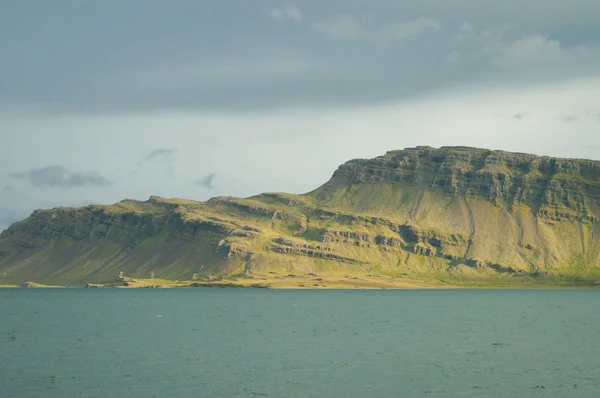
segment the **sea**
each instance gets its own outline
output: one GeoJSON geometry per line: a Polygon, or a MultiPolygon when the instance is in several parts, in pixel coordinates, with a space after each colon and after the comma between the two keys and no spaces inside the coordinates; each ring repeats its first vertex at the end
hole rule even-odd
{"type": "Polygon", "coordinates": [[[0,397],[411,397],[600,397],[600,290],[287,290],[214,288],[158,289],[0,289],[0,397]]]}

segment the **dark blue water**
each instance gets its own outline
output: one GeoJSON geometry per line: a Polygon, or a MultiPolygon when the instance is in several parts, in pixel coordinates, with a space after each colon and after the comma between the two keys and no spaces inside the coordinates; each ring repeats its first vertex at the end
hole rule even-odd
{"type": "Polygon", "coordinates": [[[359,291],[206,289],[140,290],[114,289],[0,289],[0,397],[447,397],[600,397],[600,290],[497,291],[491,290],[363,290],[359,291]]]}

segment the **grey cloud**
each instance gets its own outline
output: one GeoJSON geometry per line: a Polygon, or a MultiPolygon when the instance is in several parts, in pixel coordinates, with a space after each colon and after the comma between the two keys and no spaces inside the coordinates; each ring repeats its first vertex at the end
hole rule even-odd
{"type": "Polygon", "coordinates": [[[456,64],[457,60],[464,65],[471,65],[483,72],[483,76],[495,76],[504,80],[515,82],[526,82],[549,81],[581,77],[595,76],[592,65],[600,61],[600,52],[597,46],[589,43],[572,45],[565,45],[559,38],[537,32],[528,31],[514,23],[506,23],[480,29],[476,29],[466,22],[460,26],[453,37],[451,46],[452,50],[448,52],[447,58],[456,64]]]}
{"type": "Polygon", "coordinates": [[[3,193],[6,193],[11,191],[15,189],[14,185],[5,185],[2,190],[3,193]]]}
{"type": "Polygon", "coordinates": [[[575,115],[567,115],[562,117],[561,116],[561,121],[565,122],[566,123],[571,123],[576,122],[580,119],[575,115]]]}
{"type": "Polygon", "coordinates": [[[593,145],[589,145],[588,148],[589,149],[600,149],[600,145],[598,144],[591,144],[593,145]]]}
{"type": "Polygon", "coordinates": [[[226,83],[235,86],[254,80],[269,80],[288,79],[307,74],[320,68],[319,62],[309,59],[303,59],[292,57],[273,57],[273,59],[255,59],[227,62],[209,62],[199,59],[187,58],[151,66],[143,70],[137,70],[133,73],[125,74],[120,78],[123,85],[133,84],[140,85],[152,90],[168,90],[181,85],[217,85],[226,83]]]}
{"type": "Polygon", "coordinates": [[[600,112],[596,112],[588,111],[585,113],[585,117],[587,118],[591,118],[596,120],[600,122],[600,112]]]}
{"type": "Polygon", "coordinates": [[[138,2],[131,0],[107,0],[70,7],[42,2],[32,14],[28,2],[18,2],[0,12],[9,23],[0,24],[0,36],[8,38],[0,46],[4,56],[0,68],[0,103],[25,103],[62,104],[67,111],[83,113],[106,113],[174,109],[189,109],[207,112],[252,111],[300,106],[367,104],[397,100],[467,83],[486,82],[496,84],[563,80],[597,75],[597,66],[600,62],[600,30],[596,16],[600,14],[600,2],[593,0],[547,0],[545,9],[540,9],[538,0],[524,0],[520,2],[495,2],[491,0],[407,0],[402,2],[387,0],[303,0],[301,12],[295,5],[258,1],[223,0],[216,2],[193,2],[182,0],[146,2],[141,16],[138,2]],[[326,40],[314,30],[336,38],[353,40],[326,40]],[[161,29],[149,29],[157,20],[161,20],[161,29]],[[44,25],[45,29],[32,31],[27,27],[44,25]],[[73,54],[77,54],[77,62],[65,63],[73,54]],[[267,17],[275,21],[300,23],[268,23],[267,17]]]}
{"type": "Polygon", "coordinates": [[[144,156],[140,162],[138,162],[138,165],[141,165],[145,163],[154,162],[158,161],[167,163],[167,173],[169,177],[173,177],[174,171],[173,167],[173,163],[175,159],[177,150],[164,148],[160,148],[154,150],[148,154],[144,156]]]}
{"type": "Polygon", "coordinates": [[[176,151],[175,149],[171,149],[159,148],[161,149],[156,149],[144,156],[142,160],[145,162],[148,162],[159,159],[164,160],[171,161],[175,158],[176,151]]]}
{"type": "Polygon", "coordinates": [[[416,36],[430,32],[435,32],[441,29],[440,23],[436,19],[430,18],[421,18],[416,20],[404,22],[397,25],[393,27],[393,33],[395,38],[402,39],[406,39],[410,37],[416,36]]]}
{"type": "Polygon", "coordinates": [[[52,188],[58,188],[67,189],[85,187],[99,187],[111,185],[110,181],[102,176],[95,173],[88,173],[74,172],[63,166],[49,166],[42,168],[37,168],[24,172],[11,175],[14,179],[27,181],[32,187],[41,189],[52,188]]]}
{"type": "Polygon", "coordinates": [[[303,16],[302,12],[297,6],[290,4],[286,4],[272,9],[270,9],[268,14],[271,19],[278,22],[283,22],[287,21],[298,22],[302,20],[303,16]]]}
{"type": "Polygon", "coordinates": [[[493,44],[490,48],[491,57],[491,65],[499,67],[520,67],[524,65],[554,62],[560,61],[562,57],[566,55],[564,50],[561,46],[560,42],[554,39],[536,33],[528,36],[521,37],[514,41],[507,41],[493,44]]]}
{"type": "Polygon", "coordinates": [[[364,21],[360,21],[356,16],[348,14],[339,14],[331,18],[313,23],[313,28],[317,31],[333,38],[345,38],[345,39],[358,37],[363,32],[364,26],[364,21]]]}
{"type": "Polygon", "coordinates": [[[215,189],[215,187],[213,184],[214,179],[216,178],[216,174],[214,173],[210,173],[212,174],[207,175],[200,179],[197,183],[197,185],[204,187],[202,188],[211,189],[215,189]]]}
{"type": "Polygon", "coordinates": [[[431,32],[435,32],[441,29],[440,23],[434,18],[421,18],[398,22],[382,22],[370,14],[353,15],[351,14],[339,14],[324,20],[318,21],[313,23],[313,29],[333,38],[344,39],[363,37],[369,38],[372,43],[377,44],[389,44],[392,40],[401,41],[409,38],[419,36],[431,32]]]}
{"type": "Polygon", "coordinates": [[[517,120],[521,120],[525,119],[528,115],[527,113],[521,112],[522,113],[518,113],[514,115],[513,114],[513,119],[517,120]]]}

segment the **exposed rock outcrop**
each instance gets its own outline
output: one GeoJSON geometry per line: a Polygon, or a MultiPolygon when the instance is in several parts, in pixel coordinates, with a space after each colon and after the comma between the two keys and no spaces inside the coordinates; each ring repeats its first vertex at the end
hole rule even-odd
{"type": "Polygon", "coordinates": [[[331,182],[335,184],[346,183],[408,182],[416,184],[424,184],[430,188],[438,188],[450,195],[456,196],[461,194],[484,198],[496,204],[514,205],[520,203],[543,209],[538,215],[563,220],[575,219],[582,221],[595,223],[599,220],[590,207],[599,193],[600,162],[591,160],[571,159],[562,159],[525,154],[464,147],[444,147],[440,149],[428,147],[417,147],[403,150],[389,152],[382,156],[367,160],[360,159],[352,160],[340,166],[335,173],[331,182]],[[552,208],[562,208],[570,210],[566,212],[548,210],[552,208]]]}
{"type": "Polygon", "coordinates": [[[305,248],[296,248],[287,246],[273,245],[269,248],[275,252],[285,254],[290,254],[299,255],[323,259],[333,260],[342,262],[351,263],[363,263],[355,258],[347,257],[334,253],[328,252],[324,252],[316,250],[305,248]]]}

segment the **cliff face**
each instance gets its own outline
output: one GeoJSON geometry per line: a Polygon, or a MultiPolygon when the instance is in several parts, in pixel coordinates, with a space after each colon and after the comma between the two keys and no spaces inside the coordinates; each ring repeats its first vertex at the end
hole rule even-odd
{"type": "Polygon", "coordinates": [[[458,147],[441,148],[417,147],[388,153],[375,159],[350,161],[339,167],[329,182],[307,195],[265,194],[246,199],[215,198],[203,203],[154,197],[145,202],[126,201],[110,206],[91,206],[74,209],[61,208],[37,211],[28,219],[12,226],[0,235],[0,273],[7,281],[20,282],[30,280],[66,283],[110,281],[121,272],[142,278],[153,272],[163,278],[181,280],[199,276],[242,274],[253,271],[297,273],[317,272],[378,274],[399,277],[408,275],[435,278],[476,278],[497,275],[600,279],[600,161],[559,159],[523,154],[458,147]]]}
{"type": "Polygon", "coordinates": [[[438,149],[427,147],[418,147],[399,151],[392,151],[383,156],[369,160],[354,160],[340,166],[327,186],[338,184],[377,183],[390,183],[405,182],[422,185],[432,189],[439,189],[454,197],[462,195],[468,197],[486,199],[495,205],[509,208],[520,205],[526,205],[536,209],[541,216],[573,217],[584,222],[596,222],[597,199],[600,198],[600,162],[587,160],[560,159],[524,154],[460,147],[451,147],[438,149]]]}

